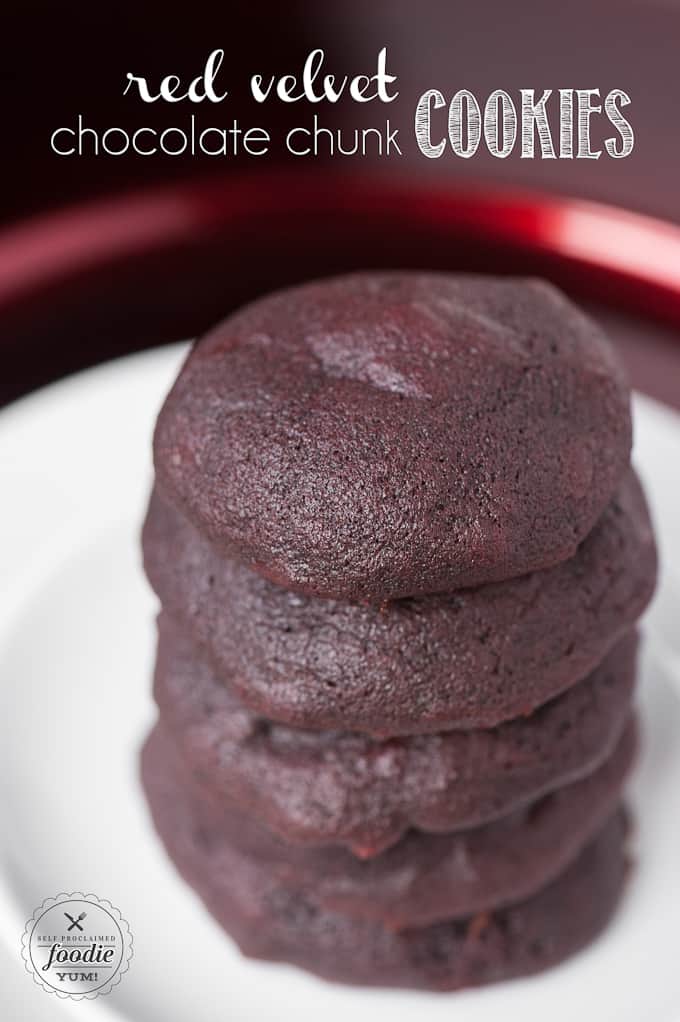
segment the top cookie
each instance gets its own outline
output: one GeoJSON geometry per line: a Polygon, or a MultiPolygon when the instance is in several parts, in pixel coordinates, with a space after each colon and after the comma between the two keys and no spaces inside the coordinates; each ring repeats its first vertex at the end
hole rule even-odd
{"type": "Polygon", "coordinates": [[[377,602],[506,579],[555,564],[572,556],[613,494],[629,460],[631,437],[629,393],[618,363],[600,330],[551,285],[533,280],[398,272],[353,274],[275,293],[242,309],[208,334],[191,352],[160,413],[154,441],[157,480],[162,493],[223,551],[241,558],[272,581],[303,592],[336,598],[377,602]]]}

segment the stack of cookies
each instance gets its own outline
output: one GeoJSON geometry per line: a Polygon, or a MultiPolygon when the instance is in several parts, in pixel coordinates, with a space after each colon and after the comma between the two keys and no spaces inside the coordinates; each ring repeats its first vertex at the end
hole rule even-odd
{"type": "Polygon", "coordinates": [[[143,752],[143,780],[157,829],[180,871],[246,954],[296,964],[328,978],[354,983],[449,989],[532,973],[559,961],[592,939],[610,918],[624,883],[626,822],[619,802],[637,744],[631,702],[635,674],[636,622],[651,596],[656,570],[654,543],[643,492],[630,466],[630,396],[619,366],[597,327],[552,287],[537,281],[410,273],[365,273],[314,283],[262,299],[224,321],[192,350],[160,413],[155,438],[156,482],[143,534],[146,572],[161,602],[155,693],[161,716],[143,752]]]}

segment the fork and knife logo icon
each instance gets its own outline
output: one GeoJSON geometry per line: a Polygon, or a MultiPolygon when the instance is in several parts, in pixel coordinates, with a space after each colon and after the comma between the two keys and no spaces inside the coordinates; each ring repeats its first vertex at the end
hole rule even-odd
{"type": "MultiPolygon", "coordinates": [[[[45,899],[28,921],[22,939],[22,957],[27,970],[45,991],[72,999],[92,998],[109,993],[128,969],[133,953],[133,939],[127,921],[109,901],[98,898],[95,894],[65,893],[45,899]]],[[[5,1018],[0,1007],[0,1018],[5,1018]]]]}
{"type": "Polygon", "coordinates": [[[73,918],[68,912],[64,912],[64,914],[70,922],[70,925],[68,926],[67,933],[76,928],[83,933],[83,927],[80,925],[82,920],[86,917],[87,913],[82,911],[77,918],[73,918]]]}

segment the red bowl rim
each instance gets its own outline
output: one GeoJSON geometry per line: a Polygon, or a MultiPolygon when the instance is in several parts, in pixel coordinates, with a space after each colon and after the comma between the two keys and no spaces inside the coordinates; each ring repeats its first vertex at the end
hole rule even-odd
{"type": "Polygon", "coordinates": [[[378,176],[341,174],[325,169],[314,173],[284,170],[234,175],[224,178],[196,179],[83,203],[31,219],[0,232],[0,308],[42,288],[119,259],[150,252],[244,222],[253,212],[309,215],[346,208],[371,215],[377,212],[420,222],[456,236],[467,236],[525,251],[549,254],[578,271],[595,271],[626,296],[626,308],[658,315],[680,326],[680,226],[621,208],[575,198],[511,189],[411,184],[378,176]]]}

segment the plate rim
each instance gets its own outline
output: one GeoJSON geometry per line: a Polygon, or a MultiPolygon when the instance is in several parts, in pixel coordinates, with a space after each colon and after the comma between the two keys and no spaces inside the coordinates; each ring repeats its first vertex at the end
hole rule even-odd
{"type": "MultiPolygon", "coordinates": [[[[36,415],[72,400],[75,392],[90,389],[106,378],[107,384],[114,385],[116,375],[147,363],[149,371],[162,363],[163,371],[159,374],[164,377],[166,369],[172,371],[186,350],[186,344],[172,344],[159,349],[152,349],[119,358],[71,375],[22,398],[0,412],[0,439],[9,440],[14,430],[21,432],[26,423],[31,424],[36,415]]],[[[635,401],[648,409],[649,413],[672,425],[680,433],[680,415],[673,409],[651,398],[636,395],[635,401]]],[[[119,1020],[130,1017],[120,1009],[112,1007],[106,999],[98,998],[89,1002],[88,1017],[119,1020]]],[[[0,630],[0,651],[8,635],[12,635],[15,620],[21,616],[34,589],[32,584],[17,602],[17,618],[5,619],[0,630]]],[[[63,546],[63,537],[61,533],[55,540],[56,565],[69,556],[63,546]]],[[[12,950],[16,950],[9,938],[10,928],[3,925],[0,929],[0,939],[12,950]]],[[[3,882],[0,886],[0,910],[4,910],[8,899],[6,886],[3,882]]],[[[73,1008],[74,1002],[59,1000],[60,1004],[69,1012],[79,1011],[82,1019],[82,1007],[73,1008]]],[[[17,919],[16,905],[13,909],[8,902],[9,915],[0,911],[6,922],[17,919]]],[[[79,527],[77,522],[69,533],[70,540],[77,543],[79,527]]],[[[41,569],[40,575],[43,579],[52,574],[54,566],[41,569]]],[[[18,584],[23,576],[17,575],[14,581],[18,584]]],[[[12,588],[13,583],[10,578],[8,588],[12,588]]],[[[159,381],[159,391],[163,382],[159,381]]]]}

